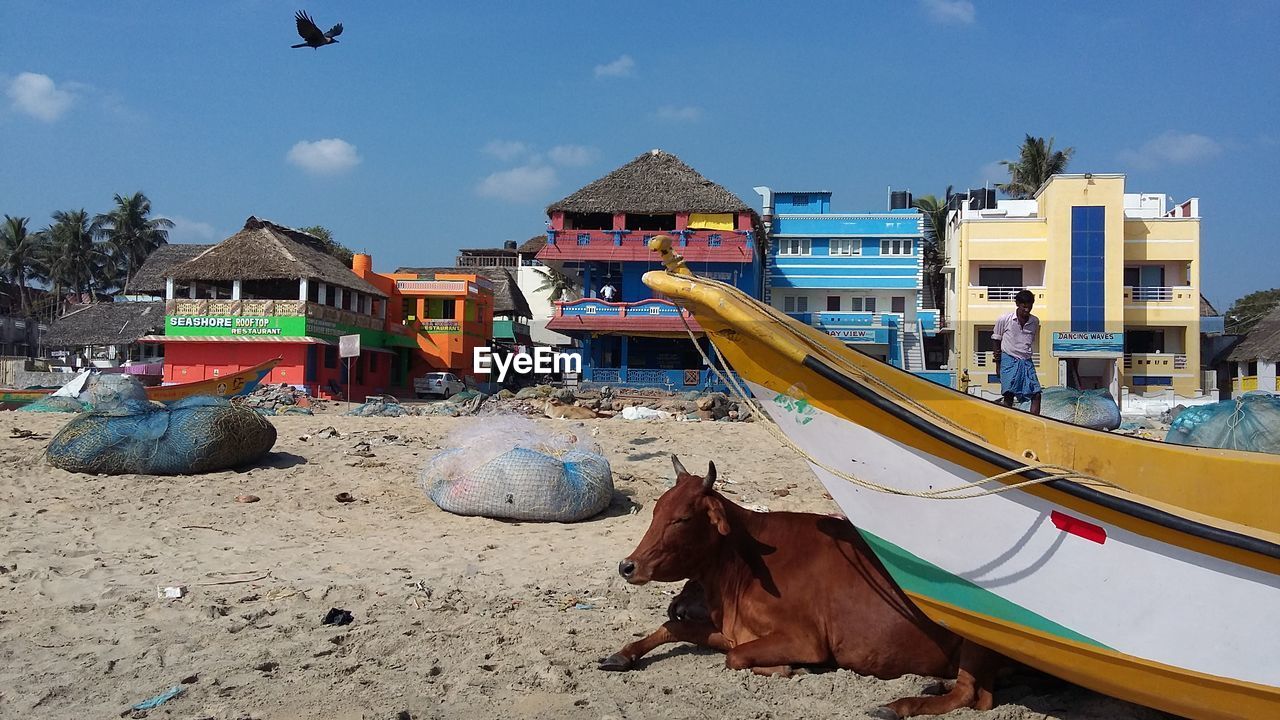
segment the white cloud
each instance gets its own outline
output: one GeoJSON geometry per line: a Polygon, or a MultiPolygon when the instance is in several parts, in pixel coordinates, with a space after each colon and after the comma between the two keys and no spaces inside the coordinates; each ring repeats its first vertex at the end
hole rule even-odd
{"type": "Polygon", "coordinates": [[[575,145],[560,145],[552,148],[548,151],[548,155],[552,162],[562,166],[579,167],[587,165],[594,161],[597,155],[596,149],[591,147],[575,145]]]}
{"type": "Polygon", "coordinates": [[[332,138],[313,141],[302,141],[295,144],[287,154],[288,161],[310,173],[317,174],[336,174],[349,170],[360,163],[362,159],[358,154],[355,146],[341,139],[332,138]]]}
{"type": "Polygon", "coordinates": [[[12,102],[14,109],[46,122],[53,122],[60,118],[71,106],[75,100],[75,95],[64,87],[59,89],[50,77],[42,74],[25,72],[20,74],[8,84],[7,93],[12,102]]]}
{"type": "Polygon", "coordinates": [[[525,154],[529,153],[531,148],[523,142],[516,141],[494,140],[486,144],[482,150],[486,154],[490,155],[504,161],[510,161],[525,154]]]}
{"type": "Polygon", "coordinates": [[[180,216],[168,216],[174,225],[169,231],[169,242],[174,243],[207,243],[216,240],[216,232],[214,227],[208,223],[194,220],[180,216]]]}
{"type": "Polygon", "coordinates": [[[1193,133],[1182,133],[1170,130],[1148,141],[1136,150],[1126,150],[1119,153],[1122,162],[1141,168],[1152,168],[1168,165],[1191,164],[1210,159],[1222,153],[1222,145],[1209,137],[1193,133]]]}
{"type": "Polygon", "coordinates": [[[493,173],[482,180],[475,190],[482,197],[490,197],[516,203],[528,203],[543,197],[558,182],[555,168],[543,165],[527,165],[493,173]]]}
{"type": "Polygon", "coordinates": [[[670,106],[661,106],[656,113],[656,117],[662,120],[676,122],[690,122],[699,120],[702,116],[703,112],[701,108],[694,106],[686,106],[682,107],[670,106]]]}
{"type": "Polygon", "coordinates": [[[629,77],[635,75],[635,62],[629,55],[625,54],[610,63],[595,66],[594,71],[595,78],[608,77],[629,77]]]}
{"type": "Polygon", "coordinates": [[[969,25],[974,23],[976,18],[976,8],[971,0],[920,0],[921,7],[929,18],[936,23],[943,24],[969,25]]]}

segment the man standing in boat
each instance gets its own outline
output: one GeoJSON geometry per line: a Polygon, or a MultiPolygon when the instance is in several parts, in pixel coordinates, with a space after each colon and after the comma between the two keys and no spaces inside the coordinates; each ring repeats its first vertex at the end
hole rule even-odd
{"type": "Polygon", "coordinates": [[[1023,289],[1014,296],[1016,310],[1003,315],[996,321],[992,337],[994,342],[993,357],[999,372],[1003,403],[1010,408],[1016,402],[1030,401],[1030,413],[1040,415],[1042,389],[1037,377],[1032,357],[1040,325],[1038,318],[1031,313],[1035,298],[1033,292],[1023,289]]]}

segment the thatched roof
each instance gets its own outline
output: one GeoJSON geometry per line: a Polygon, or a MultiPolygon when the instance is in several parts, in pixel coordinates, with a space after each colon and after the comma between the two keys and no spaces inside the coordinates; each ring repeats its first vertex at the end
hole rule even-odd
{"type": "Polygon", "coordinates": [[[172,268],[172,276],[180,281],[228,282],[234,280],[281,280],[306,278],[380,297],[386,297],[385,293],[358,276],[341,261],[326,252],[321,241],[310,234],[250,216],[242,230],[187,261],[172,268]]]}
{"type": "Polygon", "coordinates": [[[209,244],[164,244],[154,250],[131,279],[124,294],[133,295],[163,295],[166,288],[166,279],[174,267],[192,259],[215,245],[209,244]]]}
{"type": "Polygon", "coordinates": [[[623,166],[548,207],[547,212],[609,213],[624,212],[643,214],[663,214],[679,212],[720,213],[755,212],[736,195],[698,173],[674,155],[656,149],[645,153],[623,166]]]}
{"type": "Polygon", "coordinates": [[[74,347],[94,345],[119,345],[132,343],[142,336],[150,334],[160,334],[164,332],[165,302],[108,302],[91,304],[75,310],[53,321],[43,339],[43,344],[50,347],[74,347]]]}
{"type": "Polygon", "coordinates": [[[1200,296],[1200,317],[1218,317],[1220,314],[1202,293],[1200,296]]]}
{"type": "Polygon", "coordinates": [[[493,286],[495,316],[506,316],[532,318],[532,311],[514,276],[508,269],[499,267],[401,267],[396,269],[394,273],[414,273],[425,279],[434,279],[437,273],[450,274],[473,274],[485,277],[493,286]]]}
{"type": "Polygon", "coordinates": [[[1251,329],[1243,341],[1235,347],[1228,357],[1228,361],[1237,362],[1250,362],[1258,360],[1271,361],[1280,360],[1280,306],[1277,306],[1251,329]]]}
{"type": "Polygon", "coordinates": [[[535,255],[546,246],[547,239],[545,234],[540,234],[532,237],[518,247],[518,252],[523,254],[535,255]]]}

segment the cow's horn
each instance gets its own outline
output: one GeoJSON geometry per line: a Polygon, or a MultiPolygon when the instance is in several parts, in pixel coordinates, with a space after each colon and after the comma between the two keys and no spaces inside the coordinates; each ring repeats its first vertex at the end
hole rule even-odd
{"type": "Polygon", "coordinates": [[[678,478],[683,475],[689,474],[676,455],[672,453],[672,460],[674,468],[678,478]]]}
{"type": "Polygon", "coordinates": [[[709,461],[708,470],[703,480],[704,489],[709,490],[713,488],[716,478],[716,470],[714,462],[709,461]]]}

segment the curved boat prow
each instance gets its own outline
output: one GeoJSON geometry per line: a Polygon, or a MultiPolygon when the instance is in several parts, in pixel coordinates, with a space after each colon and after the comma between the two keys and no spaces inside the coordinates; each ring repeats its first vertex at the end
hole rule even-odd
{"type": "Polygon", "coordinates": [[[940,385],[867,356],[724,283],[694,276],[665,237],[649,242],[668,270],[646,273],[644,283],[688,310],[790,445],[799,451],[905,592],[927,615],[984,646],[1073,682],[1121,698],[1191,717],[1280,717],[1280,626],[1272,617],[1280,602],[1280,503],[1276,503],[1280,456],[1173,445],[1083,428],[1004,407],[940,385]],[[974,492],[948,495],[943,490],[963,487],[974,492]]]}

